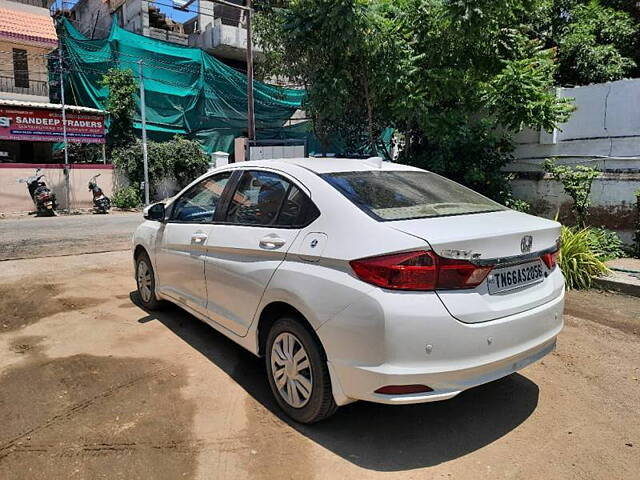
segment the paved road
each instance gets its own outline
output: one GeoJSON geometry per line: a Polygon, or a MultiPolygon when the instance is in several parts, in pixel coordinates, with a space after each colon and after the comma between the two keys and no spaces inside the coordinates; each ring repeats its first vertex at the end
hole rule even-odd
{"type": "Polygon", "coordinates": [[[129,248],[132,233],[142,220],[141,213],[114,212],[107,215],[80,215],[49,217],[30,217],[0,220],[0,260],[43,257],[122,250],[129,248]]]}
{"type": "Polygon", "coordinates": [[[640,299],[596,292],[572,292],[567,299],[566,325],[560,336],[557,351],[519,373],[472,390],[445,402],[400,407],[358,402],[339,409],[335,417],[312,426],[299,426],[283,417],[268,391],[263,362],[178,308],[146,313],[129,299],[135,286],[129,252],[110,253],[2,262],[0,280],[0,478],[10,480],[127,478],[162,479],[444,479],[469,480],[526,479],[637,479],[640,468],[640,299]]]}

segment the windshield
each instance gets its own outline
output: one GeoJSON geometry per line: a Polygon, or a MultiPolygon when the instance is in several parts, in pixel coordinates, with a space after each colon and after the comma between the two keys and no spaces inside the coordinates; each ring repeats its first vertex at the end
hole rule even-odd
{"type": "Polygon", "coordinates": [[[374,218],[386,221],[470,214],[507,210],[503,206],[459,184],[428,171],[360,171],[356,172],[340,172],[323,174],[322,177],[361,209],[374,218]]]}

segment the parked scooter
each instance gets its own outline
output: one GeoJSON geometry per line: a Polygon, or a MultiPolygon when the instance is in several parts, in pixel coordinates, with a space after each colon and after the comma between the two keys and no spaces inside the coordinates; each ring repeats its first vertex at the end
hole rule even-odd
{"type": "Polygon", "coordinates": [[[42,179],[45,175],[40,173],[42,169],[38,168],[33,176],[23,179],[18,180],[19,183],[26,183],[29,193],[36,208],[36,216],[55,216],[56,212],[55,211],[58,207],[55,194],[53,193],[42,179]]]}
{"type": "Polygon", "coordinates": [[[89,191],[92,191],[93,197],[94,213],[102,214],[106,214],[111,207],[111,203],[109,198],[105,196],[101,188],[97,184],[96,178],[101,175],[98,174],[91,178],[88,185],[89,191]]]}

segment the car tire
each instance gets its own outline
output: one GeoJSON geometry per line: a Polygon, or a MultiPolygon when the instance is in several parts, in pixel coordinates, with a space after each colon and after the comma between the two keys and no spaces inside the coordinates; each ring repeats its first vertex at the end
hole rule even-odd
{"type": "Polygon", "coordinates": [[[299,423],[310,424],[325,419],[334,414],[337,409],[333,396],[325,352],[319,342],[313,335],[297,318],[284,317],[275,321],[268,334],[265,351],[265,361],[269,385],[278,404],[287,415],[299,423]]]}
{"type": "Polygon", "coordinates": [[[150,310],[159,310],[162,306],[162,302],[157,299],[155,292],[155,276],[150,258],[146,252],[141,252],[136,258],[136,279],[138,298],[144,308],[150,310]]]}

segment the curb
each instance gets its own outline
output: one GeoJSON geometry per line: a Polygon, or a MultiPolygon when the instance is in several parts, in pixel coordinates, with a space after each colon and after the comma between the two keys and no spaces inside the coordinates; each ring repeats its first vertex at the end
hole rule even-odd
{"type": "Polygon", "coordinates": [[[631,296],[640,297],[640,283],[632,283],[623,278],[617,277],[618,278],[606,277],[598,277],[593,279],[593,284],[594,286],[604,290],[613,290],[631,296]]]}

